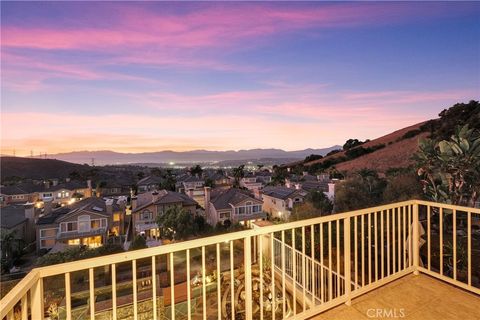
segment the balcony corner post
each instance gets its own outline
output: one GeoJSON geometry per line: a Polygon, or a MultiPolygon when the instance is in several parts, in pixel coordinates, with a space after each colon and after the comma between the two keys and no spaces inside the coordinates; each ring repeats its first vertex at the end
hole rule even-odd
{"type": "Polygon", "coordinates": [[[44,308],[43,285],[43,278],[39,277],[38,279],[33,285],[31,289],[31,309],[32,319],[44,320],[44,308]]]}
{"type": "Polygon", "coordinates": [[[252,320],[252,303],[253,305],[252,296],[252,250],[251,245],[252,237],[248,235],[244,240],[244,255],[245,287],[245,320],[252,320]]]}
{"type": "Polygon", "coordinates": [[[420,225],[419,216],[419,205],[417,201],[414,201],[413,206],[413,233],[412,240],[413,268],[413,272],[414,276],[419,274],[418,268],[419,269],[419,235],[419,223],[420,225]]]}
{"type": "Polygon", "coordinates": [[[350,217],[344,218],[344,264],[345,286],[345,295],[347,299],[345,303],[347,306],[351,306],[351,238],[350,217]]]}

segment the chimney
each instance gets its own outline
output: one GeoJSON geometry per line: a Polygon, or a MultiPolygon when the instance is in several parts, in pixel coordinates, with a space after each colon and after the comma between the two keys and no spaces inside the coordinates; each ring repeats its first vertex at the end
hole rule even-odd
{"type": "Polygon", "coordinates": [[[93,196],[92,187],[92,182],[89,178],[89,180],[87,180],[87,187],[88,191],[86,195],[85,193],[85,196],[86,198],[91,197],[93,196]]]}
{"type": "Polygon", "coordinates": [[[132,210],[135,210],[137,207],[137,198],[138,197],[134,196],[131,199],[131,206],[132,210]]]}
{"type": "Polygon", "coordinates": [[[52,186],[57,186],[58,184],[58,180],[57,179],[53,179],[52,182],[52,186]]]}
{"type": "Polygon", "coordinates": [[[209,211],[211,195],[211,188],[209,187],[204,187],[204,197],[205,205],[204,203],[205,210],[205,214],[208,218],[209,214],[209,211]]]}
{"type": "Polygon", "coordinates": [[[152,202],[156,202],[159,198],[160,197],[158,192],[157,191],[153,191],[155,192],[152,192],[152,202]]]}
{"type": "Polygon", "coordinates": [[[106,212],[109,216],[113,216],[113,201],[115,200],[111,199],[107,199],[106,201],[105,199],[106,208],[106,212]]]}
{"type": "Polygon", "coordinates": [[[289,180],[287,180],[285,184],[286,187],[289,188],[291,187],[291,184],[289,180]]]}
{"type": "Polygon", "coordinates": [[[49,189],[50,187],[50,181],[46,180],[48,181],[44,181],[44,185],[46,189],[49,189]]]}
{"type": "Polygon", "coordinates": [[[335,183],[328,183],[328,192],[329,196],[333,198],[335,194],[335,183]]]}
{"type": "Polygon", "coordinates": [[[50,214],[52,210],[52,199],[45,199],[44,202],[44,210],[43,214],[46,215],[50,214]]]}
{"type": "Polygon", "coordinates": [[[297,183],[295,185],[295,189],[298,190],[299,190],[301,186],[299,185],[301,184],[297,183]]]}

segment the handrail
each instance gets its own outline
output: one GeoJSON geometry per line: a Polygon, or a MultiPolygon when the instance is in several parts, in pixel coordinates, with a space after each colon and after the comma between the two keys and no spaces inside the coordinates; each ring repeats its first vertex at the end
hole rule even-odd
{"type": "Polygon", "coordinates": [[[37,269],[33,269],[3,297],[0,301],[0,319],[3,319],[7,314],[23,296],[27,295],[26,294],[34,284],[34,283],[40,279],[40,275],[37,269]]]}

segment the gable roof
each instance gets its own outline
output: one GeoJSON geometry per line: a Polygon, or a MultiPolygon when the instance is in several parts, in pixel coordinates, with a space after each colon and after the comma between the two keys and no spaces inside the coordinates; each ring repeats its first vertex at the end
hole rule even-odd
{"type": "MultiPolygon", "coordinates": [[[[55,209],[49,214],[41,217],[37,220],[37,224],[51,224],[56,223],[68,217],[73,215],[84,211],[104,216],[108,216],[107,205],[106,201],[104,199],[95,197],[89,197],[77,202],[67,206],[55,209]]],[[[120,206],[114,202],[112,204],[112,212],[115,212],[121,210],[120,206]]]]}
{"type": "Polygon", "coordinates": [[[300,189],[291,188],[280,186],[271,186],[263,189],[263,194],[275,198],[284,200],[289,198],[297,194],[305,196],[308,193],[304,190],[300,189]]]}
{"type": "Polygon", "coordinates": [[[148,176],[138,181],[137,186],[143,185],[160,184],[161,184],[163,180],[161,177],[155,176],[148,176]]]}
{"type": "Polygon", "coordinates": [[[10,229],[22,223],[28,219],[25,216],[25,207],[22,205],[10,205],[0,209],[0,228],[10,229]]]}
{"type": "Polygon", "coordinates": [[[166,190],[160,190],[158,198],[154,202],[152,198],[152,200],[145,203],[133,210],[133,212],[137,212],[149,206],[154,205],[162,205],[176,203],[182,203],[183,206],[188,206],[192,205],[196,206],[198,203],[194,200],[189,197],[185,194],[166,190]]]}
{"type": "Polygon", "coordinates": [[[262,201],[255,198],[249,193],[243,190],[232,188],[227,190],[216,192],[211,194],[211,202],[217,210],[226,209],[231,209],[231,205],[235,205],[247,200],[249,200],[257,203],[261,203],[262,201]]]}

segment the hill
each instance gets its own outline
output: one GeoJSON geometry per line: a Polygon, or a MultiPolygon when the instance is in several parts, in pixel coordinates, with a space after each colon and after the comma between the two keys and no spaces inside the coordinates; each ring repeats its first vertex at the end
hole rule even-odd
{"type": "Polygon", "coordinates": [[[65,178],[69,177],[69,174],[74,171],[81,172],[85,172],[91,168],[87,165],[81,165],[53,159],[39,159],[31,158],[13,157],[1,156],[0,161],[1,179],[3,181],[9,178],[14,177],[33,179],[65,178]]]}
{"type": "Polygon", "coordinates": [[[332,146],[332,147],[317,149],[308,149],[293,151],[287,151],[279,149],[254,149],[234,151],[232,150],[224,151],[195,150],[182,152],[168,151],[164,151],[140,153],[124,153],[109,151],[77,151],[73,152],[49,155],[52,158],[81,164],[90,163],[93,158],[96,165],[119,164],[150,163],[167,163],[172,162],[181,163],[216,162],[221,161],[250,160],[270,158],[271,159],[303,159],[307,156],[313,154],[325,155],[332,150],[339,148],[339,146],[332,146]]]}
{"type": "Polygon", "coordinates": [[[301,165],[305,166],[310,171],[325,170],[334,166],[338,171],[346,173],[366,168],[374,170],[380,173],[384,173],[391,168],[405,168],[413,164],[411,157],[418,150],[418,140],[430,137],[437,140],[448,139],[453,133],[457,125],[463,125],[467,124],[472,128],[480,129],[480,105],[478,101],[473,100],[467,103],[458,103],[447,109],[439,113],[439,118],[430,120],[407,127],[370,141],[364,143],[348,150],[338,152],[316,160],[291,163],[287,167],[295,167],[301,165]]]}

